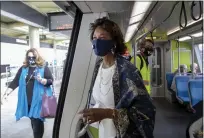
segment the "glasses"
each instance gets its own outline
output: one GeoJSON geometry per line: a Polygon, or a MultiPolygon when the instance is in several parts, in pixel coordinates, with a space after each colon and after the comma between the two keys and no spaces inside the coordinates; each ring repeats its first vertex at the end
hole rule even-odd
{"type": "Polygon", "coordinates": [[[36,59],[36,57],[34,56],[29,56],[26,58],[31,59],[36,59]]]}

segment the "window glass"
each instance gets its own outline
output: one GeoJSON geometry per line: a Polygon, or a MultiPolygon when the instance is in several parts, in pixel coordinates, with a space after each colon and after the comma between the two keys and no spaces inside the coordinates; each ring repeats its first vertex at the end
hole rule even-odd
{"type": "Polygon", "coordinates": [[[200,44],[198,46],[200,55],[202,56],[200,56],[202,61],[202,58],[204,60],[202,57],[203,57],[203,44],[200,44]]]}
{"type": "Polygon", "coordinates": [[[199,44],[198,46],[199,52],[200,55],[199,55],[201,62],[202,66],[201,64],[202,70],[204,70],[204,65],[203,67],[204,63],[203,52],[203,44],[199,44]]]}

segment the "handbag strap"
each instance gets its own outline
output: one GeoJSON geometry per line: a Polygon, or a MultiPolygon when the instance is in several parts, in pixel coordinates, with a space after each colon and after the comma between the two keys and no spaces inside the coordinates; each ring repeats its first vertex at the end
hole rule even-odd
{"type": "Polygon", "coordinates": [[[55,91],[53,83],[51,86],[52,91],[52,95],[55,96],[55,91]]]}
{"type": "MultiPolygon", "coordinates": [[[[50,85],[52,92],[52,96],[55,96],[55,90],[53,85],[54,84],[50,85]]],[[[44,85],[44,93],[46,93],[46,87],[44,85]]]]}

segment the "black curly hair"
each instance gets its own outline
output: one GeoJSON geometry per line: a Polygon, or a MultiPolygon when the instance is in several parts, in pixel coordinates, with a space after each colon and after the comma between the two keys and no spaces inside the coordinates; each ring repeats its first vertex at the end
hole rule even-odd
{"type": "Polygon", "coordinates": [[[95,22],[90,24],[90,26],[91,34],[90,39],[93,40],[93,36],[94,32],[97,27],[100,27],[109,33],[110,33],[112,39],[115,43],[116,47],[114,51],[116,55],[117,54],[124,54],[127,48],[124,43],[124,40],[123,35],[118,25],[114,22],[110,20],[106,17],[102,17],[104,18],[100,18],[96,20],[95,21],[95,22]]]}

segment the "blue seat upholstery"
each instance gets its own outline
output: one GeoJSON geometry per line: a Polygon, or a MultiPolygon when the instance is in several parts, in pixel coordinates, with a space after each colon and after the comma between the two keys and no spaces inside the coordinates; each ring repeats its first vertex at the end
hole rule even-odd
{"type": "Polygon", "coordinates": [[[190,80],[189,83],[189,89],[190,103],[192,107],[198,103],[199,102],[203,100],[203,80],[199,79],[200,80],[190,80]]]}
{"type": "Polygon", "coordinates": [[[195,79],[199,79],[203,80],[203,75],[199,75],[195,77],[195,79]]]}
{"type": "Polygon", "coordinates": [[[192,73],[187,73],[188,76],[192,75],[192,73]]]}
{"type": "Polygon", "coordinates": [[[190,100],[188,92],[188,82],[190,78],[189,76],[176,76],[175,80],[176,86],[177,92],[176,90],[176,95],[177,99],[183,103],[190,102],[190,100]]]}
{"type": "Polygon", "coordinates": [[[171,85],[174,77],[174,73],[166,73],[167,87],[170,91],[171,89],[171,85]]]}

